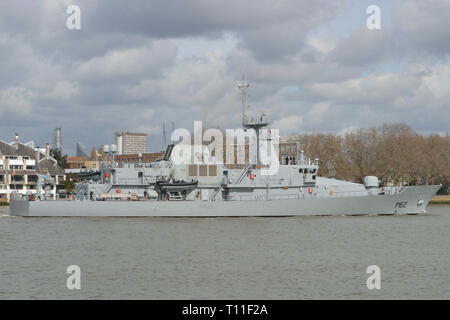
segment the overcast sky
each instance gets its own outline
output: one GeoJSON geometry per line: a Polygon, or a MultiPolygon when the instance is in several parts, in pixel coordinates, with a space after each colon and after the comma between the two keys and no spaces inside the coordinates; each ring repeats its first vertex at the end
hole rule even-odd
{"type": "Polygon", "coordinates": [[[244,72],[251,85],[251,109],[267,111],[282,134],[297,132],[343,132],[362,127],[378,126],[383,123],[404,122],[423,133],[450,131],[450,0],[391,0],[387,1],[343,0],[221,0],[155,0],[129,1],[1,0],[0,5],[0,140],[12,141],[14,132],[19,133],[22,141],[34,140],[41,145],[50,140],[54,126],[62,126],[66,153],[74,153],[76,141],[89,147],[113,142],[114,131],[123,130],[149,133],[149,151],[161,149],[163,122],[192,130],[192,120],[203,120],[205,126],[231,128],[240,126],[241,108],[236,83],[244,72]],[[366,9],[371,3],[381,7],[381,30],[368,30],[366,9]],[[77,4],[81,10],[81,30],[66,29],[67,6],[77,4]]]}

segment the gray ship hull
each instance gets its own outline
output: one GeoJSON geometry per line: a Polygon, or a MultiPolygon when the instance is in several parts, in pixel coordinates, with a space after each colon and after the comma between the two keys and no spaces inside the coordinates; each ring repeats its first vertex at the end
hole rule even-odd
{"type": "Polygon", "coordinates": [[[10,209],[12,215],[18,216],[41,217],[171,217],[234,217],[257,216],[309,216],[332,215],[382,215],[405,214],[417,214],[424,213],[429,202],[441,186],[410,186],[400,193],[392,195],[359,196],[351,197],[335,197],[286,200],[252,201],[85,201],[36,201],[12,200],[10,209]]]}

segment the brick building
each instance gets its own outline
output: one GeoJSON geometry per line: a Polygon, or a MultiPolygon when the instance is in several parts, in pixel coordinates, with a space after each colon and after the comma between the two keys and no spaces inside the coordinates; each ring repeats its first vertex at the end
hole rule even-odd
{"type": "Polygon", "coordinates": [[[115,135],[115,143],[117,146],[117,154],[122,155],[132,154],[147,153],[147,134],[143,133],[118,132],[117,132],[115,135]]]}
{"type": "Polygon", "coordinates": [[[119,165],[117,166],[121,167],[126,164],[145,163],[149,163],[159,159],[162,159],[164,156],[164,152],[160,152],[156,153],[147,153],[137,154],[115,155],[114,157],[114,161],[119,165]]]}
{"type": "Polygon", "coordinates": [[[100,165],[100,161],[94,160],[89,159],[89,158],[74,156],[68,156],[66,159],[66,168],[64,169],[99,169],[100,165]]]}

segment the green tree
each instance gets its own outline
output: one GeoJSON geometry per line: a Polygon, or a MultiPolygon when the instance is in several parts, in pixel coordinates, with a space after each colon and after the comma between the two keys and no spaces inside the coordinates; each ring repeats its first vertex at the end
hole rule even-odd
{"type": "Polygon", "coordinates": [[[72,194],[75,190],[75,182],[68,179],[66,179],[60,183],[67,192],[72,192],[72,194]]]}
{"type": "Polygon", "coordinates": [[[67,155],[62,155],[61,151],[57,149],[51,149],[50,154],[57,162],[57,163],[62,169],[66,168],[67,162],[67,155]]]}
{"type": "Polygon", "coordinates": [[[75,183],[79,181],[77,174],[72,173],[68,173],[65,180],[61,182],[61,184],[67,192],[75,193],[75,183]]]}

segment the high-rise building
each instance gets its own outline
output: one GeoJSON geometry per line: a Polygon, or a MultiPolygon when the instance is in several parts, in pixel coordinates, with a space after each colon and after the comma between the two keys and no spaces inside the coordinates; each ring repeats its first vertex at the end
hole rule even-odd
{"type": "Polygon", "coordinates": [[[117,146],[117,154],[121,155],[122,154],[132,154],[147,153],[147,134],[143,133],[118,132],[117,132],[115,135],[115,143],[117,146]]]}
{"type": "Polygon", "coordinates": [[[77,143],[76,146],[76,156],[79,157],[85,158],[89,158],[90,156],[89,150],[83,144],[79,143],[77,143]]]}
{"type": "Polygon", "coordinates": [[[53,136],[52,147],[54,150],[59,150],[61,153],[62,155],[63,149],[63,141],[62,128],[60,127],[56,127],[53,132],[53,136]]]}

